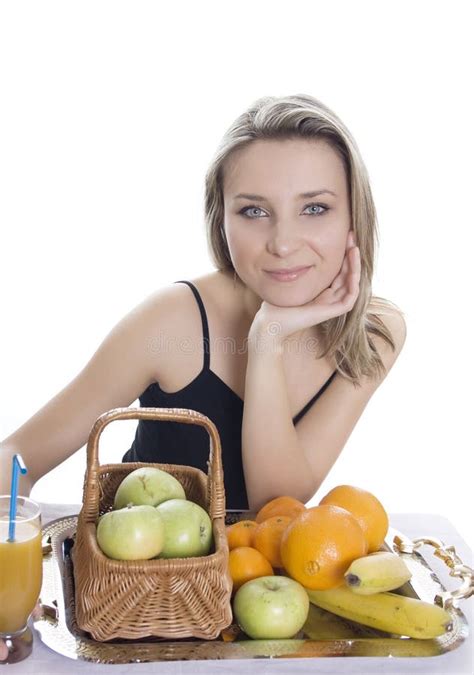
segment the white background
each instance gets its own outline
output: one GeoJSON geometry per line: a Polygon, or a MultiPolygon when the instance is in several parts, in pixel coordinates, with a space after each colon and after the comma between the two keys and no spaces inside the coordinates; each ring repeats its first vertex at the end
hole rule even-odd
{"type": "MultiPolygon", "coordinates": [[[[394,301],[405,313],[408,329],[406,344],[395,366],[369,403],[341,455],[311,504],[337,484],[348,483],[374,491],[389,512],[427,512],[445,515],[472,547],[472,308],[473,182],[472,25],[468,20],[469,2],[314,2],[192,2],[175,4],[152,2],[60,2],[4,2],[0,8],[0,215],[1,225],[0,440],[9,435],[57,393],[80,371],[114,324],[153,290],[179,279],[195,277],[213,270],[206,249],[203,215],[203,177],[219,139],[236,116],[260,95],[312,94],[333,109],[353,133],[368,169],[379,217],[380,238],[373,292],[394,301]]],[[[84,447],[36,484],[31,497],[47,502],[80,502],[85,463],[84,447]]],[[[133,439],[136,422],[115,422],[102,434],[102,461],[118,462],[133,439]]]]}

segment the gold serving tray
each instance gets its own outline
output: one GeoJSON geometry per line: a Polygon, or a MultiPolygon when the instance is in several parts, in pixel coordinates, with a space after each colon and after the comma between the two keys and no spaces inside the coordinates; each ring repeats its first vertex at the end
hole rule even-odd
{"type": "MultiPolygon", "coordinates": [[[[44,616],[32,622],[43,642],[54,651],[69,658],[97,663],[124,663],[188,660],[349,656],[408,657],[435,656],[457,648],[468,637],[469,627],[465,616],[452,600],[457,595],[448,593],[423,557],[415,549],[414,543],[390,526],[383,548],[401,555],[412,572],[412,579],[396,591],[401,594],[431,602],[436,598],[450,601],[443,603],[452,616],[452,630],[437,638],[425,640],[396,636],[343,619],[311,604],[308,618],[302,630],[293,639],[251,640],[234,624],[223,632],[217,640],[189,638],[171,640],[153,637],[137,640],[118,639],[101,642],[92,639],[90,634],[78,628],[75,617],[74,582],[70,552],[77,523],[77,515],[54,520],[43,528],[43,582],[40,599],[44,616]]],[[[254,518],[255,514],[248,511],[227,511],[226,524],[247,518],[254,518]]],[[[473,590],[468,584],[468,592],[458,597],[467,597],[473,590]]],[[[422,542],[431,543],[437,540],[427,539],[422,542]]],[[[462,570],[471,570],[462,564],[462,570]]]]}

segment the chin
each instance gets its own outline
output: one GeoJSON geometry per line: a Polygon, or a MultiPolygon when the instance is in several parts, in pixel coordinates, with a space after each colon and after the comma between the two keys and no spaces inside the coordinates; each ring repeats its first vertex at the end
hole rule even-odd
{"type": "Polygon", "coordinates": [[[312,301],[316,297],[319,292],[308,292],[308,289],[300,289],[298,290],[294,289],[293,292],[289,291],[284,292],[282,291],[268,294],[268,299],[264,298],[270,303],[276,306],[285,307],[289,307],[302,306],[312,301]]]}

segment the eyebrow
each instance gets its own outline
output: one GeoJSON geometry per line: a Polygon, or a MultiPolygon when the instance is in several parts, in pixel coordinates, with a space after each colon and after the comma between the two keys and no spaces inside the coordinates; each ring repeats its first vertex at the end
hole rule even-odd
{"type": "MultiPolygon", "coordinates": [[[[337,197],[337,195],[332,191],[328,189],[323,189],[319,190],[311,191],[299,194],[296,198],[310,198],[315,197],[322,194],[327,193],[337,197]]],[[[246,193],[240,193],[236,195],[235,194],[234,199],[243,198],[253,200],[268,201],[268,199],[263,196],[254,194],[246,193]]]]}

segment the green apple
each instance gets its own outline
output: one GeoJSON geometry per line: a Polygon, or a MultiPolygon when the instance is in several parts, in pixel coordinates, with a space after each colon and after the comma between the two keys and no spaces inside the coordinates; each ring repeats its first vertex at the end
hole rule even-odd
{"type": "Polygon", "coordinates": [[[207,555],[213,542],[212,523],[208,514],[201,506],[189,500],[175,499],[170,499],[155,507],[163,520],[165,528],[165,542],[159,557],[166,558],[200,556],[207,555]]]}
{"type": "Polygon", "coordinates": [[[107,557],[119,560],[139,560],[155,558],[161,551],[165,540],[165,529],[162,517],[153,506],[145,505],[134,506],[130,505],[125,508],[108,512],[99,518],[96,535],[99,547],[107,557]]]}
{"type": "Polygon", "coordinates": [[[260,577],[246,582],[236,592],[233,602],[234,618],[245,633],[253,639],[291,638],[303,627],[309,612],[309,597],[303,586],[298,582],[286,576],[273,575],[260,577]]]}
{"type": "Polygon", "coordinates": [[[169,499],[175,498],[180,499],[186,499],[185,492],[180,482],[170,474],[162,470],[155,467],[141,467],[129,473],[121,482],[116,492],[114,499],[114,509],[121,509],[129,504],[140,505],[146,505],[155,506],[169,499]]]}

